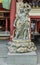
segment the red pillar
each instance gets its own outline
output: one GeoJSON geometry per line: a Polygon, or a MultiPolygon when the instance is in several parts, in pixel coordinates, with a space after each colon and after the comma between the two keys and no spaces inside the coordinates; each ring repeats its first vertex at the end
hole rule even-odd
{"type": "Polygon", "coordinates": [[[10,41],[12,41],[13,29],[14,29],[13,24],[14,20],[15,20],[16,8],[16,0],[11,0],[10,12],[10,41]]]}
{"type": "Polygon", "coordinates": [[[8,30],[8,21],[6,17],[6,33],[8,30]]]}

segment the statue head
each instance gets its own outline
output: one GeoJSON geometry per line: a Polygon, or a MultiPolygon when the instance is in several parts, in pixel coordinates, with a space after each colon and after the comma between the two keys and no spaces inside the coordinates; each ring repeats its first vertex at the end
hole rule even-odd
{"type": "Polygon", "coordinates": [[[31,6],[27,3],[25,3],[24,7],[25,13],[29,13],[31,9],[31,6]]]}

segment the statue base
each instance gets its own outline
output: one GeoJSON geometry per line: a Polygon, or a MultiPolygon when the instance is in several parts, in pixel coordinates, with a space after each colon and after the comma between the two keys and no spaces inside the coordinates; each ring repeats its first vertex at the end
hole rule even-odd
{"type": "Polygon", "coordinates": [[[17,39],[13,38],[13,41],[10,43],[8,45],[9,52],[14,53],[26,53],[31,52],[36,50],[36,47],[32,41],[31,43],[31,40],[24,39],[26,40],[22,39],[17,39]]]}
{"type": "Polygon", "coordinates": [[[37,65],[37,56],[36,52],[30,52],[28,53],[8,53],[7,64],[10,65],[37,65]]]}

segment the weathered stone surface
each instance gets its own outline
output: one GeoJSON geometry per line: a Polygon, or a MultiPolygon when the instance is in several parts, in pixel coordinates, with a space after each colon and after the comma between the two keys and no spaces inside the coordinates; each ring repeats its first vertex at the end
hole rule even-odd
{"type": "MultiPolygon", "coordinates": [[[[21,0],[17,2],[18,3],[16,4],[20,6],[17,6],[16,18],[14,22],[14,26],[16,27],[16,31],[14,30],[12,30],[15,31],[15,36],[16,37],[12,36],[12,41],[14,41],[10,44],[9,44],[8,48],[11,53],[15,52],[22,53],[31,52],[36,50],[36,47],[32,41],[31,43],[30,36],[30,22],[29,13],[31,9],[30,5],[26,3],[23,3],[23,0],[21,0]]],[[[13,31],[13,35],[14,35],[14,33],[13,31]]]]}
{"type": "Polygon", "coordinates": [[[22,53],[35,51],[37,49],[33,42],[29,41],[31,40],[25,40],[21,39],[17,40],[19,39],[14,39],[12,43],[8,45],[8,48],[11,53],[16,52],[22,53]]]}
{"type": "Polygon", "coordinates": [[[28,53],[8,53],[7,64],[10,65],[37,65],[37,56],[36,52],[30,52],[28,53]]]}
{"type": "Polygon", "coordinates": [[[15,34],[16,34],[15,38],[19,39],[19,38],[23,39],[27,39],[29,36],[29,32],[28,31],[30,24],[29,12],[31,9],[30,5],[26,3],[24,3],[21,1],[16,3],[18,4],[17,5],[16,12],[17,10],[16,14],[16,18],[14,22],[14,26],[16,27],[16,31],[15,34]]]}

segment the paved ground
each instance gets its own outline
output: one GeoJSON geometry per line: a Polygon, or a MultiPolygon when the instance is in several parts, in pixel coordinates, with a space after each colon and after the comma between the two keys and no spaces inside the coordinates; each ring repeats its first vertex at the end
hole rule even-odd
{"type": "Polygon", "coordinates": [[[37,47],[37,52],[38,64],[40,64],[40,42],[37,42],[35,43],[37,47]]]}
{"type": "MultiPolygon", "coordinates": [[[[7,62],[6,62],[8,50],[7,48],[8,40],[3,40],[1,41],[0,42],[0,65],[7,65],[7,62]]],[[[38,59],[37,63],[40,64],[40,43],[35,42],[37,43],[35,43],[37,47],[37,55],[38,59]]]]}
{"type": "Polygon", "coordinates": [[[8,50],[7,47],[8,41],[6,40],[1,40],[0,43],[0,65],[7,65],[6,61],[7,57],[8,50]]]}

